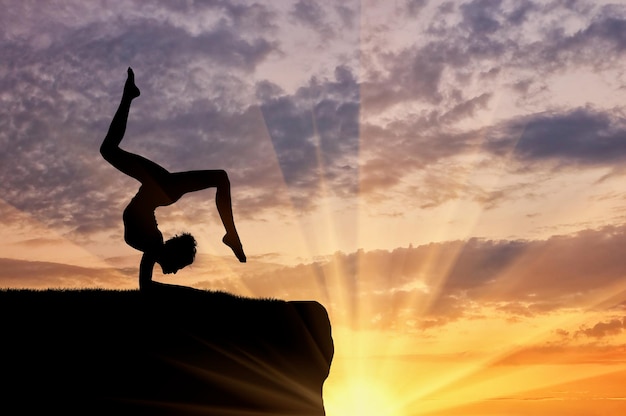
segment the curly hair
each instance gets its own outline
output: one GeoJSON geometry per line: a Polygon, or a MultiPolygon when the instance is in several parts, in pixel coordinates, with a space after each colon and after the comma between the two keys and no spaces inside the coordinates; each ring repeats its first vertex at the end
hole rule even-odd
{"type": "Polygon", "coordinates": [[[182,233],[175,236],[165,242],[164,247],[166,255],[170,261],[183,267],[187,265],[192,264],[195,258],[197,242],[191,234],[187,233],[182,233]]]}

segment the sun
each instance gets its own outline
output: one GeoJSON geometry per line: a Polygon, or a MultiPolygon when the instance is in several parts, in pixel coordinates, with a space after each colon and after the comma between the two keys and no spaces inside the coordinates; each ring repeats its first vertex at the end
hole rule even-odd
{"type": "Polygon", "coordinates": [[[352,415],[367,416],[392,416],[397,415],[399,399],[387,388],[384,380],[363,379],[362,378],[345,380],[342,384],[337,386],[331,390],[325,392],[324,404],[327,416],[348,416],[352,415]]]}

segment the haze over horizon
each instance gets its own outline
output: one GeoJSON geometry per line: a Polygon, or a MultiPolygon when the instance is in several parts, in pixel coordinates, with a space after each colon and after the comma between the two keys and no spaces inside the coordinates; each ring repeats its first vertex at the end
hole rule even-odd
{"type": "Polygon", "coordinates": [[[140,253],[124,244],[121,213],[139,185],[104,162],[98,150],[121,96],[128,65],[133,68],[142,94],[133,104],[123,148],[154,160],[170,170],[225,169],[231,178],[234,215],[249,262],[241,265],[221,242],[222,231],[211,190],[188,195],[173,206],[156,210],[164,237],[189,230],[199,242],[197,262],[170,278],[155,270],[155,280],[251,296],[317,300],[329,310],[338,351],[325,390],[328,415],[498,414],[509,404],[523,414],[582,415],[592,408],[619,415],[626,407],[626,396],[615,387],[626,381],[626,264],[623,260],[626,243],[626,80],[622,63],[626,54],[626,1],[571,0],[480,0],[439,2],[424,0],[319,2],[298,0],[253,3],[230,0],[173,2],[165,1],[35,2],[7,0],[0,16],[0,98],[3,110],[0,119],[0,288],[136,288],[140,253]],[[369,404],[357,399],[367,393],[369,404]]]}

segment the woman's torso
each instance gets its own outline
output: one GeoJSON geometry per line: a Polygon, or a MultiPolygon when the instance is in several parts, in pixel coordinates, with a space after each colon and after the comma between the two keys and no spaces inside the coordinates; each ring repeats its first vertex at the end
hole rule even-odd
{"type": "Polygon", "coordinates": [[[125,228],[124,237],[127,244],[136,249],[145,252],[153,251],[159,249],[163,244],[163,237],[158,227],[155,215],[155,210],[157,207],[170,205],[176,201],[160,188],[142,186],[125,209],[123,215],[123,220],[125,228]]]}

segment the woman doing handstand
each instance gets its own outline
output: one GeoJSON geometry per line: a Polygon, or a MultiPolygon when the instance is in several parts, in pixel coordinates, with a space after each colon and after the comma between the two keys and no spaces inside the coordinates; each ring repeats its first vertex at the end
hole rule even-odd
{"type": "Polygon", "coordinates": [[[133,69],[128,68],[128,77],[125,84],[122,99],[112,121],[107,134],[100,148],[100,152],[105,159],[120,171],[138,180],[142,185],[123,212],[124,238],[127,244],[143,253],[140,265],[139,278],[140,288],[146,289],[152,281],[152,273],[155,263],[159,264],[165,274],[174,273],[193,262],[196,251],[196,241],[189,233],[176,236],[165,242],[157,226],[155,211],[157,207],[171,205],[181,198],[184,194],[212,187],[216,188],[216,203],[219,214],[226,231],[222,241],[231,248],[240,262],[247,262],[233,219],[230,190],[230,183],[226,172],[222,170],[206,170],[171,173],[157,164],[141,156],[127,152],[119,147],[125,133],[131,102],[140,95],[140,90],[135,86],[133,69]]]}

